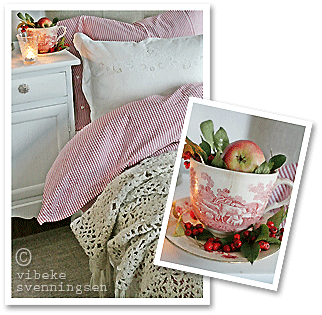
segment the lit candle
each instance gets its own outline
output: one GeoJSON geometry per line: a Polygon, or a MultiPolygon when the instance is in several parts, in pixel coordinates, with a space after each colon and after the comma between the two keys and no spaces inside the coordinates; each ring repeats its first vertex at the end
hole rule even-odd
{"type": "Polygon", "coordinates": [[[26,53],[25,58],[31,60],[35,59],[36,55],[32,48],[28,47],[26,53]]]}
{"type": "Polygon", "coordinates": [[[22,36],[22,34],[18,34],[17,36],[19,43],[23,59],[24,64],[32,64],[36,62],[38,57],[38,38],[35,36],[22,36]]]}

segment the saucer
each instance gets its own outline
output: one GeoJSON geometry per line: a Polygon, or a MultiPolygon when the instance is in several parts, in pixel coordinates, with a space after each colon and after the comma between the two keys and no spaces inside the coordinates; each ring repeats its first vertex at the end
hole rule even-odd
{"type": "MultiPolygon", "coordinates": [[[[196,256],[215,261],[229,263],[249,263],[249,261],[243,256],[241,252],[232,252],[228,253],[221,251],[208,252],[204,250],[203,246],[204,242],[195,240],[194,238],[186,236],[177,237],[173,236],[175,231],[178,218],[176,212],[182,213],[185,212],[183,216],[183,222],[190,222],[194,224],[199,222],[190,216],[190,212],[192,208],[189,197],[183,198],[176,201],[169,218],[168,225],[166,233],[166,237],[171,243],[185,251],[196,256]]],[[[278,245],[271,244],[269,250],[260,252],[255,262],[273,255],[280,249],[278,245]]]]}
{"type": "Polygon", "coordinates": [[[49,54],[49,52],[45,53],[38,53],[38,57],[50,56],[52,55],[59,54],[66,50],[66,48],[63,49],[59,51],[50,52],[49,54]]]}

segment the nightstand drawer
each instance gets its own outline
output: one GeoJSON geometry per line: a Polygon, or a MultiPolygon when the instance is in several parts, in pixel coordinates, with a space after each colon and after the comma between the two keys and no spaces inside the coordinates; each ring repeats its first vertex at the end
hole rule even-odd
{"type": "Polygon", "coordinates": [[[36,101],[48,99],[65,96],[67,95],[66,78],[65,72],[55,73],[46,75],[29,77],[16,79],[12,80],[12,104],[17,104],[36,101]]]}

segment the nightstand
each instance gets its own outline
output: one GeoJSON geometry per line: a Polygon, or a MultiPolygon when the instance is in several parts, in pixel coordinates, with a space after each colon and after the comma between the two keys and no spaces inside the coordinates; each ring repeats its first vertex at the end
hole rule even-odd
{"type": "Polygon", "coordinates": [[[27,219],[37,217],[41,207],[42,197],[46,175],[58,154],[63,147],[75,134],[74,110],[73,103],[71,66],[80,64],[80,60],[67,51],[39,57],[36,64],[27,66],[23,64],[20,49],[16,46],[12,54],[11,78],[12,82],[11,106],[12,146],[12,217],[19,217],[27,219]]]}

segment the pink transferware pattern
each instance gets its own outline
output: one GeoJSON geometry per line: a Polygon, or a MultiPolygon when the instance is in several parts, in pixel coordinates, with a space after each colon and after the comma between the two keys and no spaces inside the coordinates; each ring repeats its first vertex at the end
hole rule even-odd
{"type": "MultiPolygon", "coordinates": [[[[265,187],[262,182],[255,186],[250,184],[248,187],[248,191],[254,193],[253,202],[248,204],[241,196],[237,195],[232,196],[230,190],[226,188],[222,189],[217,189],[216,195],[213,190],[214,183],[210,176],[206,173],[202,172],[200,177],[206,181],[206,185],[199,185],[198,190],[198,194],[192,194],[192,202],[195,206],[195,212],[198,218],[209,227],[216,230],[226,231],[235,230],[241,230],[246,228],[260,219],[266,206],[268,198],[271,195],[274,185],[273,181],[270,181],[265,187]]],[[[197,184],[196,171],[191,166],[190,171],[191,190],[194,190],[197,184]]]]}

